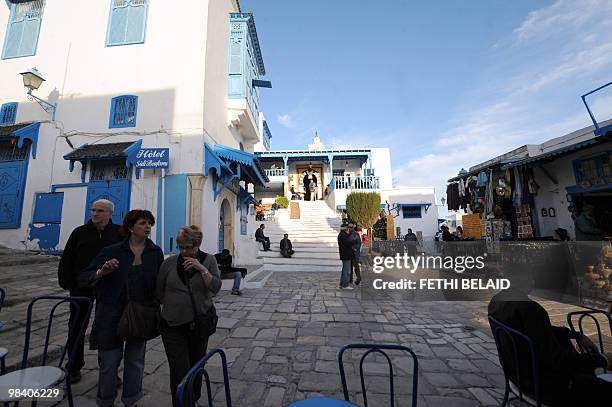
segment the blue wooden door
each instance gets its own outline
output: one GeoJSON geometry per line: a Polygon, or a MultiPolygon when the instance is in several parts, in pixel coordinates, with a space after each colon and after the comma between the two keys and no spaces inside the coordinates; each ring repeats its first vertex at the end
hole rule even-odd
{"type": "Polygon", "coordinates": [[[220,207],[219,230],[218,245],[218,251],[219,253],[223,251],[225,244],[225,210],[226,206],[224,201],[223,203],[220,207]]]}
{"type": "Polygon", "coordinates": [[[22,209],[27,171],[29,146],[26,144],[20,149],[8,142],[4,142],[0,144],[0,229],[15,229],[20,227],[22,209]]]}
{"type": "Polygon", "coordinates": [[[124,161],[101,161],[93,163],[90,181],[88,185],[85,215],[85,223],[91,218],[91,208],[94,202],[100,199],[106,199],[112,201],[115,207],[112,219],[113,223],[121,225],[124,217],[130,209],[130,191],[131,181],[128,176],[129,172],[125,166],[124,161]]]}

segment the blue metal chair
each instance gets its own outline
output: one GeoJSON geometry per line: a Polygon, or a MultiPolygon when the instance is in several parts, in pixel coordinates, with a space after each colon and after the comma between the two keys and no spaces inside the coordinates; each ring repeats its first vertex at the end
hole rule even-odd
{"type": "MultiPolygon", "coordinates": [[[[91,311],[91,299],[83,297],[40,296],[31,301],[28,306],[25,339],[21,369],[4,375],[0,377],[0,388],[32,388],[47,389],[56,387],[65,381],[66,389],[66,395],[70,407],[74,406],[70,381],[68,374],[76,356],[76,346],[68,357],[65,371],[62,366],[67,355],[68,334],[62,349],[57,367],[52,365],[47,365],[51,334],[55,313],[60,305],[68,303],[70,307],[75,309],[78,315],[85,311],[88,315],[91,311]],[[35,304],[40,301],[57,301],[50,309],[46,327],[46,333],[40,367],[28,367],[28,358],[32,331],[33,309],[35,304]]],[[[74,333],[78,334],[77,343],[84,334],[86,327],[84,322],[79,326],[73,326],[74,333]]],[[[36,407],[36,399],[30,404],[36,407]]],[[[0,401],[9,401],[4,399],[0,401]]]]}
{"type": "Polygon", "coordinates": [[[540,387],[539,362],[539,357],[534,343],[529,337],[490,316],[488,318],[497,348],[499,359],[503,369],[506,384],[504,398],[501,405],[503,407],[510,402],[517,399],[531,406],[544,406],[541,399],[540,387]],[[534,394],[528,394],[524,392],[521,387],[522,383],[521,376],[521,365],[519,361],[519,343],[528,349],[530,362],[528,369],[530,369],[534,387],[534,394]],[[510,393],[513,393],[513,397],[509,399],[510,393]],[[513,365],[509,364],[512,360],[513,365]]]}
{"type": "Polygon", "coordinates": [[[226,354],[222,349],[216,348],[211,351],[193,366],[182,380],[177,389],[176,397],[177,407],[191,407],[194,405],[193,394],[193,387],[195,381],[201,374],[206,382],[208,406],[213,407],[212,392],[210,378],[205,366],[209,359],[217,353],[221,357],[225,392],[226,402],[227,407],[232,407],[226,354]]]}
{"type": "MultiPolygon", "coordinates": [[[[0,347],[0,375],[4,375],[6,370],[5,365],[5,359],[8,353],[8,349],[3,347],[0,347]]],[[[2,307],[4,302],[6,293],[4,289],[0,287],[0,311],[2,307]]],[[[4,324],[1,320],[0,323],[0,331],[2,331],[4,324]]]]}
{"type": "MultiPolygon", "coordinates": [[[[612,335],[612,317],[608,312],[599,310],[590,309],[590,310],[577,311],[568,313],[567,318],[568,325],[573,332],[577,332],[574,323],[575,317],[578,317],[577,326],[580,333],[584,335],[583,321],[584,323],[585,318],[592,321],[595,325],[597,332],[598,344],[601,353],[604,353],[603,331],[599,320],[596,316],[602,316],[607,319],[611,337],[612,335]]],[[[584,353],[584,349],[578,344],[580,351],[584,353]]],[[[606,368],[603,373],[607,373],[606,368]]]]}
{"type": "Polygon", "coordinates": [[[384,350],[398,350],[408,352],[413,358],[412,402],[413,407],[417,407],[418,379],[418,360],[416,354],[409,348],[401,345],[385,344],[350,344],[345,346],[339,351],[338,358],[338,362],[345,401],[350,402],[343,361],[343,355],[346,350],[351,349],[362,349],[367,350],[362,356],[360,360],[360,375],[363,401],[364,407],[368,406],[364,375],[363,364],[365,359],[369,354],[374,353],[382,354],[385,358],[389,366],[390,390],[390,406],[394,407],[395,402],[394,381],[393,365],[390,358],[384,350]]]}

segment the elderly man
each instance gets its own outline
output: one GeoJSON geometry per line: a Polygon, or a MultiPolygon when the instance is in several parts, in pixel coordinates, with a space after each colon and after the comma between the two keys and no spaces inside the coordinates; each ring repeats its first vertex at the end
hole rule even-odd
{"type": "MultiPolygon", "coordinates": [[[[63,255],[59,263],[58,274],[59,285],[63,288],[70,291],[70,295],[88,297],[93,301],[95,297],[92,290],[77,288],[78,274],[85,269],[104,247],[119,242],[123,239],[120,233],[120,226],[113,224],[111,219],[114,211],[114,204],[110,201],[102,198],[93,203],[91,211],[91,219],[85,224],[74,229],[69,237],[64,249],[63,255]]],[[[84,322],[88,325],[90,315],[83,315],[78,319],[72,307],[69,322],[69,333],[68,348],[69,355],[77,346],[75,362],[70,373],[70,379],[73,384],[81,379],[80,369],[84,366],[84,339],[82,338],[79,343],[75,343],[76,334],[71,328],[84,322]]]]}

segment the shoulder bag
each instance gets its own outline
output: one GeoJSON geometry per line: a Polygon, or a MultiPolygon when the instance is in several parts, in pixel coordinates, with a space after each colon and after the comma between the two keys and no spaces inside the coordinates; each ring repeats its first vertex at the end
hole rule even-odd
{"type": "Polygon", "coordinates": [[[128,300],[118,324],[117,331],[117,336],[127,341],[134,342],[140,342],[149,340],[157,337],[160,333],[160,327],[161,315],[159,305],[149,305],[140,303],[135,301],[130,298],[129,287],[128,281],[126,281],[126,291],[128,300]]]}
{"type": "Polygon", "coordinates": [[[205,339],[211,336],[215,333],[218,320],[218,317],[216,313],[216,309],[211,302],[211,306],[205,314],[200,314],[198,313],[190,283],[192,277],[188,280],[187,285],[194,315],[194,319],[192,324],[198,335],[201,339],[205,339]]]}

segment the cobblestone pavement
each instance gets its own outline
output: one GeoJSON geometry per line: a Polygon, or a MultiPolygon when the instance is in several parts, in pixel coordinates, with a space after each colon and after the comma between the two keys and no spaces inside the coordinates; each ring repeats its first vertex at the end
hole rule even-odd
{"type": "MultiPolygon", "coordinates": [[[[418,384],[419,406],[477,406],[500,405],[503,377],[486,319],[486,302],[412,301],[396,296],[380,299],[363,294],[360,290],[337,290],[338,275],[334,273],[312,273],[285,272],[273,274],[262,289],[246,290],[240,298],[223,291],[216,297],[216,305],[220,318],[217,333],[210,339],[209,348],[220,347],[228,354],[232,399],[235,406],[284,406],[293,401],[316,395],[321,395],[343,398],[336,357],[340,348],[349,343],[367,342],[404,344],[414,350],[419,359],[418,384]]],[[[146,359],[144,386],[146,395],[142,402],[143,406],[170,406],[168,367],[161,339],[149,341],[146,359]]],[[[1,319],[8,323],[8,331],[0,334],[0,345],[10,347],[13,362],[21,356],[26,298],[16,301],[9,296],[9,306],[0,313],[1,319]]],[[[378,357],[366,360],[368,402],[372,406],[388,406],[388,366],[378,357]]],[[[82,381],[73,387],[77,406],[94,406],[97,380],[97,358],[95,352],[88,350],[82,381]]],[[[399,354],[392,359],[395,365],[397,406],[409,405],[413,372],[410,358],[399,354]]],[[[346,368],[352,400],[362,405],[358,371],[359,352],[346,356],[346,368]]],[[[209,369],[214,385],[215,398],[220,401],[224,395],[221,385],[221,372],[219,360],[212,360],[209,369]]],[[[562,324],[566,313],[574,307],[544,300],[555,323],[562,324]]],[[[30,297],[36,295],[39,287],[31,286],[28,292],[30,297]]],[[[49,281],[42,285],[53,292],[54,282],[49,281]]],[[[58,342],[66,331],[56,332],[58,342]]],[[[48,269],[56,268],[56,263],[48,263],[48,269]]]]}

